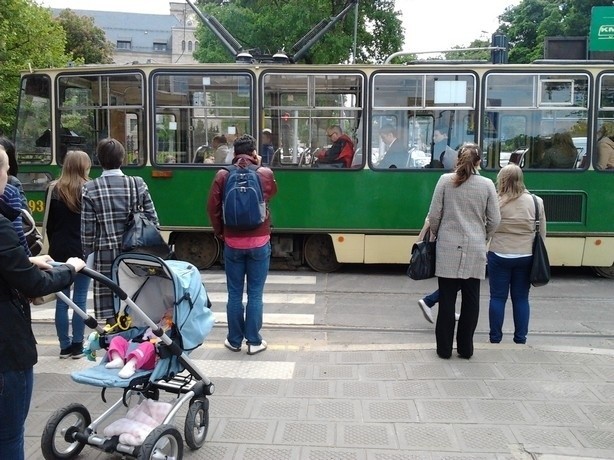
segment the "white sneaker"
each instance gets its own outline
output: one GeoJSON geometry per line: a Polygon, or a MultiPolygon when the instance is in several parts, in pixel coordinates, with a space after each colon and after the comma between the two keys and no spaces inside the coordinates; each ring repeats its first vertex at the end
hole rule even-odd
{"type": "Polygon", "coordinates": [[[126,379],[131,377],[135,374],[136,370],[136,360],[134,359],[130,359],[122,368],[118,373],[118,376],[121,378],[126,379]]]}
{"type": "Polygon", "coordinates": [[[460,313],[455,313],[455,320],[458,321],[460,317],[460,313]]]}
{"type": "Polygon", "coordinates": [[[241,346],[237,347],[232,346],[228,340],[229,339],[225,339],[224,346],[228,349],[234,352],[238,352],[241,351],[241,346]]]}
{"type": "Polygon", "coordinates": [[[433,324],[434,322],[431,308],[425,303],[423,299],[419,299],[421,300],[418,300],[418,304],[421,309],[424,316],[427,321],[433,324]]]}
{"type": "Polygon", "coordinates": [[[253,345],[247,344],[248,349],[247,354],[249,355],[253,355],[261,352],[267,349],[267,345],[266,341],[262,340],[260,345],[253,345]]]}

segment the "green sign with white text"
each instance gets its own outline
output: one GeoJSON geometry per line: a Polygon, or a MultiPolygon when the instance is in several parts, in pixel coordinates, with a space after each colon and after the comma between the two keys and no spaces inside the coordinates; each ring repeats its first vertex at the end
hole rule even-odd
{"type": "Polygon", "coordinates": [[[599,6],[592,8],[590,33],[589,48],[590,52],[603,51],[614,51],[614,6],[599,6]]]}

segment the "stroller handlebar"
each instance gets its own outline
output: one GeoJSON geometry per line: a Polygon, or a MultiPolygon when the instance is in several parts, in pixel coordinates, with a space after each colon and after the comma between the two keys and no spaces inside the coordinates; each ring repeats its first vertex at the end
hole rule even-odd
{"type": "MultiPolygon", "coordinates": [[[[110,289],[123,301],[127,300],[128,295],[121,289],[119,285],[114,282],[106,276],[90,268],[84,267],[78,273],[82,274],[91,278],[103,284],[110,289]]],[[[50,262],[50,265],[55,266],[59,266],[64,265],[64,263],[58,262],[50,262]]]]}

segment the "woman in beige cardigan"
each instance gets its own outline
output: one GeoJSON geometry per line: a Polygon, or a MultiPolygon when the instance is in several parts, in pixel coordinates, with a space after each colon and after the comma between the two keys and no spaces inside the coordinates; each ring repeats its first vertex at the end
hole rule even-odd
{"type": "Polygon", "coordinates": [[[457,336],[457,351],[460,357],[468,359],[473,355],[473,336],[478,322],[479,308],[480,280],[485,278],[487,242],[494,232],[500,221],[499,207],[495,187],[492,181],[479,175],[478,171],[481,160],[480,148],[474,144],[467,144],[461,147],[456,168],[452,173],[442,175],[436,186],[428,214],[432,232],[437,237],[436,270],[440,294],[440,301],[436,325],[437,355],[444,359],[451,358],[455,327],[455,307],[457,291],[461,290],[462,300],[457,336]]]}
{"type": "MultiPolygon", "coordinates": [[[[511,296],[514,325],[514,343],[525,344],[528,331],[530,308],[529,304],[530,276],[535,224],[535,202],[532,195],[525,188],[522,169],[515,164],[509,164],[501,169],[497,177],[497,187],[501,216],[501,222],[492,238],[487,256],[488,260],[490,295],[489,309],[490,343],[499,343],[502,339],[502,329],[508,292],[511,296]]],[[[546,236],[546,221],[542,198],[536,197],[540,223],[540,233],[544,241],[546,236]]]]}

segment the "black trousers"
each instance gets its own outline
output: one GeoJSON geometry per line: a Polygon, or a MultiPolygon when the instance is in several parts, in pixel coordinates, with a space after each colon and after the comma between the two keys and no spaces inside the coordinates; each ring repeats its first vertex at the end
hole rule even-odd
{"type": "Polygon", "coordinates": [[[457,341],[457,351],[461,357],[469,359],[474,353],[473,338],[479,315],[480,280],[475,278],[463,279],[443,278],[439,276],[438,281],[440,295],[436,329],[437,353],[442,358],[450,358],[453,350],[454,332],[456,324],[455,317],[455,307],[458,289],[460,289],[462,298],[460,318],[458,322],[457,341]]]}

